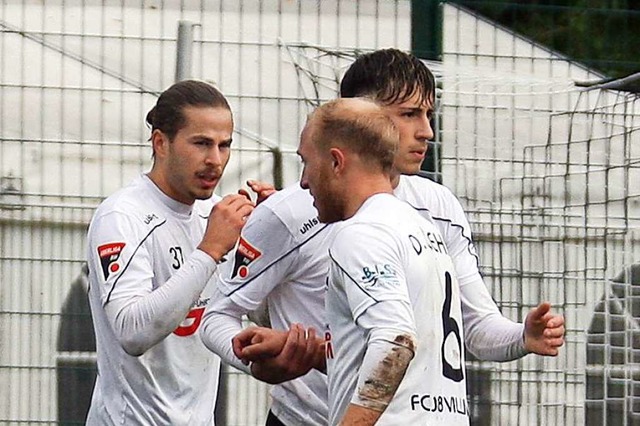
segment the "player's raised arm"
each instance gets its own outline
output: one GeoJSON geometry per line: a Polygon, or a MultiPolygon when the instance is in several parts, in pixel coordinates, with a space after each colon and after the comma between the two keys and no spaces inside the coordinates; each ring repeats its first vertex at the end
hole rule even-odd
{"type": "Polygon", "coordinates": [[[207,223],[207,228],[198,248],[211,256],[217,263],[221,262],[223,256],[231,250],[238,240],[241,230],[254,207],[253,203],[245,197],[239,194],[235,194],[226,196],[214,206],[207,223]]]}
{"type": "Polygon", "coordinates": [[[189,80],[175,84],[162,93],[146,118],[151,129],[153,164],[151,170],[105,200],[96,211],[88,232],[89,299],[95,329],[99,378],[96,383],[86,424],[146,424],[163,425],[188,424],[212,424],[221,362],[203,346],[197,334],[205,307],[210,299],[210,281],[223,257],[235,244],[247,217],[253,209],[253,204],[242,195],[232,195],[220,200],[213,192],[229,160],[233,129],[233,118],[228,102],[216,88],[205,82],[189,80]]]}

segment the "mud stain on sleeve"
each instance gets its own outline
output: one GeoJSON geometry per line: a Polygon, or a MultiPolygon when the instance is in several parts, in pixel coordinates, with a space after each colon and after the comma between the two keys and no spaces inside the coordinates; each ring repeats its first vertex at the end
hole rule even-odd
{"type": "Polygon", "coordinates": [[[370,376],[365,380],[364,385],[358,389],[358,397],[365,403],[367,407],[379,411],[383,411],[392,399],[404,376],[410,361],[414,355],[416,345],[413,337],[409,335],[403,334],[395,337],[394,341],[395,345],[383,359],[379,363],[370,376]]]}

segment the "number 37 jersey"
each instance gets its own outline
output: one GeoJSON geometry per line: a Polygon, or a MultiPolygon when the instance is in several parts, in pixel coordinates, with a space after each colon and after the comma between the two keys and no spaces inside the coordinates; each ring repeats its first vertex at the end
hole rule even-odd
{"type": "MultiPolygon", "coordinates": [[[[217,392],[220,360],[203,345],[197,332],[200,321],[213,289],[213,283],[206,286],[180,325],[139,356],[131,356],[125,352],[114,331],[118,326],[134,340],[135,323],[117,320],[110,308],[127,305],[155,291],[166,283],[172,276],[188,266],[189,258],[200,255],[207,258],[203,252],[194,252],[204,233],[209,213],[216,199],[198,200],[193,207],[182,204],[168,197],[144,174],[105,201],[97,210],[88,233],[88,257],[90,273],[89,295],[97,341],[98,374],[87,425],[213,425],[213,408],[217,392]]],[[[153,309],[144,310],[142,317],[153,323],[158,314],[153,309]]],[[[158,331],[155,327],[145,329],[146,334],[158,331]]]]}
{"type": "Polygon", "coordinates": [[[369,331],[379,328],[407,331],[418,337],[415,354],[395,395],[379,420],[379,425],[467,425],[469,421],[465,379],[462,319],[458,285],[453,266],[442,237],[435,225],[406,203],[388,194],[379,194],[370,197],[353,217],[339,225],[329,251],[331,257],[326,303],[329,330],[325,334],[329,385],[329,400],[331,425],[339,421],[357,389],[358,372],[366,351],[369,331]],[[385,301],[400,302],[407,312],[383,312],[385,301]],[[378,325],[361,319],[369,310],[381,310],[367,318],[385,318],[378,325]]]}

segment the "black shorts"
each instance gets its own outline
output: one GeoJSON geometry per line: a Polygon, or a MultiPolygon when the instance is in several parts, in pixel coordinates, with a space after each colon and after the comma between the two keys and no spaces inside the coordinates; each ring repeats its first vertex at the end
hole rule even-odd
{"type": "Polygon", "coordinates": [[[273,413],[270,409],[268,415],[265,426],[285,426],[273,413]]]}

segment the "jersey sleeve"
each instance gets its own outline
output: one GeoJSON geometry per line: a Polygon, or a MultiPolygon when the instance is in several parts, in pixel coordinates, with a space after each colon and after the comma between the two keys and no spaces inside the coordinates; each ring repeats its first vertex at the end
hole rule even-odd
{"type": "Polygon", "coordinates": [[[91,275],[95,277],[91,285],[97,286],[92,291],[98,291],[107,318],[116,337],[125,351],[131,355],[139,356],[170,334],[183,321],[191,306],[197,299],[216,269],[215,261],[203,251],[195,250],[180,269],[168,281],[153,289],[153,263],[144,242],[153,229],[138,225],[134,219],[116,212],[98,218],[91,225],[88,238],[88,265],[95,270],[91,275]]]}
{"type": "Polygon", "coordinates": [[[247,374],[251,374],[249,367],[243,364],[235,355],[233,351],[232,340],[242,329],[242,317],[246,312],[243,308],[237,305],[229,298],[223,295],[218,289],[214,289],[210,302],[205,312],[199,332],[204,345],[210,350],[215,353],[226,363],[247,374]]]}
{"type": "Polygon", "coordinates": [[[300,244],[293,236],[284,222],[269,208],[259,205],[252,213],[243,229],[236,249],[227,256],[227,261],[219,266],[220,275],[217,283],[222,297],[227,297],[247,311],[252,311],[258,308],[263,301],[276,286],[285,281],[298,267],[300,260],[297,252],[300,244]]]}
{"type": "Polygon", "coordinates": [[[364,357],[359,369],[356,391],[351,399],[351,403],[380,411],[384,410],[400,383],[416,350],[417,336],[414,328],[396,329],[386,326],[389,319],[399,316],[406,316],[401,324],[413,325],[413,318],[410,311],[403,302],[395,300],[389,300],[377,304],[366,311],[359,319],[359,323],[368,333],[367,346],[364,357]],[[385,393],[372,384],[381,381],[388,386],[385,393]]]}
{"type": "Polygon", "coordinates": [[[152,233],[154,228],[146,228],[133,217],[119,212],[115,211],[103,215],[97,216],[91,224],[88,236],[88,266],[96,272],[97,284],[103,306],[112,301],[125,300],[148,294],[152,291],[153,263],[151,255],[143,243],[146,237],[152,233]]]}
{"type": "MultiPolygon", "coordinates": [[[[341,229],[336,235],[329,251],[331,261],[330,270],[333,282],[343,285],[351,311],[356,322],[370,308],[383,301],[398,301],[410,311],[411,307],[404,271],[401,245],[398,241],[396,236],[384,227],[370,224],[350,224],[341,229]]],[[[414,318],[408,315],[403,321],[414,318]]],[[[407,327],[399,324],[401,328],[407,327]]]]}
{"type": "Polygon", "coordinates": [[[479,271],[479,259],[472,239],[471,228],[462,207],[457,199],[448,189],[445,194],[449,225],[443,235],[449,253],[453,261],[460,288],[460,295],[462,307],[464,332],[466,347],[472,354],[481,360],[492,361],[509,361],[525,355],[523,336],[524,329],[523,325],[512,321],[502,315],[490,294],[479,271]]]}
{"type": "Polygon", "coordinates": [[[410,350],[411,354],[401,366],[395,364],[393,375],[389,371],[381,372],[379,366],[388,364],[387,356],[402,348],[396,348],[397,342],[405,339],[415,342],[416,330],[415,321],[406,281],[404,255],[402,247],[397,238],[384,227],[370,224],[356,224],[346,226],[337,233],[330,250],[330,264],[331,285],[344,286],[336,289],[340,293],[344,292],[354,320],[366,335],[367,344],[363,361],[358,373],[356,392],[352,395],[351,403],[383,412],[395,392],[413,355],[413,346],[410,350]],[[385,392],[374,391],[369,383],[382,381],[386,384],[385,392]]]}

